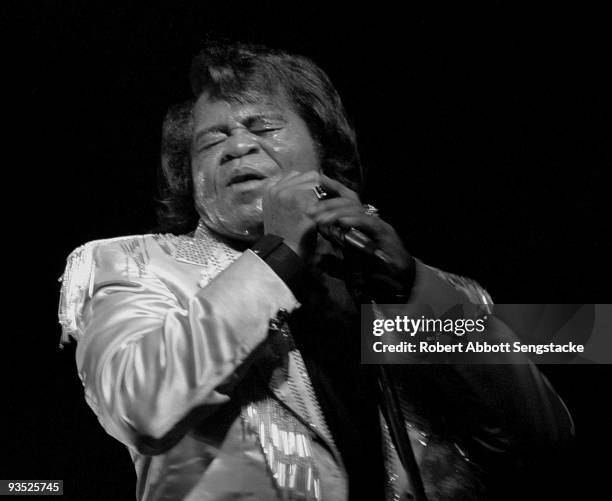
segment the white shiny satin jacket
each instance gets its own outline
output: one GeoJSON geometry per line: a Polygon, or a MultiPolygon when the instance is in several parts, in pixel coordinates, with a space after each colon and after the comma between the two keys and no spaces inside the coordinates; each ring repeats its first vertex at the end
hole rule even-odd
{"type": "MultiPolygon", "coordinates": [[[[59,315],[66,341],[70,336],[77,340],[76,361],[88,403],[107,432],[127,446],[137,470],[137,500],[254,500],[301,499],[340,501],[348,498],[346,473],[298,351],[282,318],[300,306],[290,289],[263,260],[250,250],[240,254],[227,245],[221,238],[200,226],[193,236],[154,235],[132,236],[88,243],[71,253],[64,276],[59,315]]],[[[419,263],[412,298],[423,303],[489,302],[486,292],[444,279],[438,272],[419,263]]],[[[429,448],[452,456],[452,475],[461,474],[470,460],[450,444],[441,445],[414,423],[407,423],[417,460],[425,462],[429,448]]],[[[388,500],[411,488],[388,438],[387,425],[381,417],[388,474],[388,500]]],[[[435,485],[430,499],[445,499],[435,495],[435,485]]],[[[425,482],[435,483],[435,477],[426,477],[425,482]]]]}

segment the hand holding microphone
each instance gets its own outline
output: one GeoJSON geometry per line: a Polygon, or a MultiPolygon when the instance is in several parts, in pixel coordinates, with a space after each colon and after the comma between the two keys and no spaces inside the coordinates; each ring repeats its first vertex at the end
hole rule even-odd
{"type": "Polygon", "coordinates": [[[401,273],[410,267],[412,259],[403,244],[393,227],[377,216],[375,209],[371,206],[362,204],[357,194],[339,182],[321,174],[319,186],[314,188],[315,194],[319,200],[308,208],[306,212],[314,221],[319,232],[326,238],[343,247],[357,250],[354,254],[361,253],[375,257],[379,262],[384,263],[391,274],[401,273]]]}
{"type": "Polygon", "coordinates": [[[288,246],[307,261],[314,251],[317,233],[338,245],[355,251],[355,255],[373,256],[379,263],[384,264],[390,273],[395,275],[410,267],[412,259],[392,226],[374,214],[367,206],[365,210],[357,194],[339,182],[313,170],[308,172],[289,172],[276,182],[269,185],[263,198],[264,233],[280,236],[288,246]]]}
{"type": "MultiPolygon", "coordinates": [[[[378,248],[372,239],[354,227],[344,228],[336,224],[331,225],[320,226],[319,230],[324,237],[342,247],[348,247],[368,255],[373,256],[388,264],[389,258],[384,251],[378,248]]],[[[329,198],[328,194],[321,185],[315,185],[313,190],[318,200],[325,200],[329,198]]],[[[378,217],[378,210],[373,206],[369,204],[363,204],[364,214],[368,216],[378,217]]]]}

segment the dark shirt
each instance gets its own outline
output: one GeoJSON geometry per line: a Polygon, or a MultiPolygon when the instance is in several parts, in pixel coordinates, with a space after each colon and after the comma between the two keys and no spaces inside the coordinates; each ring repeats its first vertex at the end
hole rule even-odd
{"type": "Polygon", "coordinates": [[[370,366],[360,365],[359,311],[344,282],[325,273],[316,278],[310,276],[311,284],[299,298],[303,306],[289,318],[289,325],[307,366],[312,383],[347,472],[349,483],[349,499],[384,499],[384,481],[385,477],[379,416],[373,375],[370,366]]]}
{"type": "Polygon", "coordinates": [[[359,298],[352,286],[350,291],[347,283],[355,282],[350,275],[345,262],[330,254],[318,255],[316,267],[308,268],[300,258],[274,236],[266,236],[251,249],[259,254],[291,288],[302,306],[289,317],[288,322],[297,346],[307,366],[310,378],[328,425],[341,456],[348,476],[349,499],[385,499],[385,473],[378,403],[372,367],[360,364],[360,331],[359,298]]]}

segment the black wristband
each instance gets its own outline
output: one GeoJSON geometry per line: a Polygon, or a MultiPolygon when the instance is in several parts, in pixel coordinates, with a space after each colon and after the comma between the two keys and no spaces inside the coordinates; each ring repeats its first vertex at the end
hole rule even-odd
{"type": "Polygon", "coordinates": [[[300,293],[300,287],[306,267],[304,261],[290,247],[286,245],[281,237],[271,234],[267,234],[250,249],[268,264],[273,270],[287,285],[297,297],[300,293]]]}
{"type": "Polygon", "coordinates": [[[283,244],[283,239],[276,235],[271,234],[267,234],[256,243],[251,249],[254,253],[258,255],[261,259],[265,260],[273,251],[283,244]]]}

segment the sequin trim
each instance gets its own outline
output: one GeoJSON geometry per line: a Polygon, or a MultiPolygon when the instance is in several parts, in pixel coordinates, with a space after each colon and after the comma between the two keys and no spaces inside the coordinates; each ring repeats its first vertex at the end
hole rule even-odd
{"type": "Polygon", "coordinates": [[[145,236],[128,236],[91,241],[75,249],[68,257],[64,274],[58,279],[61,283],[58,319],[62,329],[62,333],[60,341],[60,347],[72,338],[78,341],[82,335],[80,327],[82,312],[84,304],[92,296],[95,276],[95,264],[94,253],[96,248],[100,245],[109,243],[118,242],[128,261],[126,270],[129,266],[129,260],[133,260],[138,270],[139,276],[143,276],[149,257],[144,240],[145,236]]]}
{"type": "Polygon", "coordinates": [[[77,248],[69,255],[64,274],[59,280],[62,284],[60,292],[60,299],[58,313],[59,322],[62,327],[61,346],[69,341],[71,337],[77,341],[81,336],[78,325],[81,317],[82,305],[91,295],[93,285],[94,269],[93,251],[95,242],[91,242],[77,248]]]}
{"type": "Polygon", "coordinates": [[[267,466],[273,479],[280,498],[284,500],[297,499],[308,501],[321,501],[321,489],[319,475],[312,454],[312,446],[310,437],[299,420],[279,406],[276,400],[268,398],[261,401],[248,404],[242,408],[241,417],[246,428],[257,436],[258,442],[266,460],[267,466]]]}

